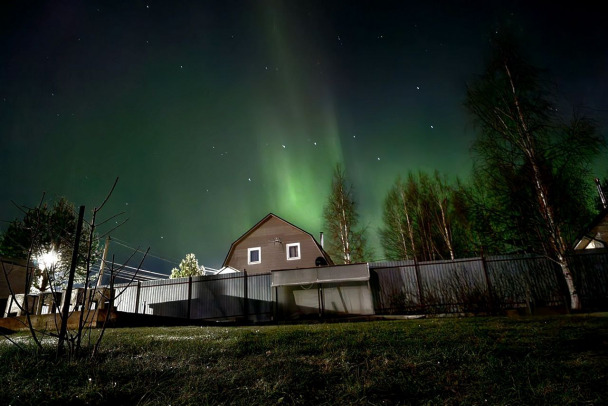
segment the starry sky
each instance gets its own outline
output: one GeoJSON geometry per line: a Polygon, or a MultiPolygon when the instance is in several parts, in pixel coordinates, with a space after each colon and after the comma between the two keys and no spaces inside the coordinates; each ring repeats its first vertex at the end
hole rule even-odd
{"type": "MultiPolygon", "coordinates": [[[[322,214],[335,164],[342,163],[354,188],[362,225],[367,225],[376,260],[383,258],[376,232],[381,223],[383,198],[396,177],[412,170],[439,171],[466,179],[471,170],[470,146],[476,131],[463,107],[467,82],[482,72],[490,38],[506,26],[523,40],[525,53],[534,64],[547,69],[557,85],[560,107],[568,112],[573,106],[596,118],[604,135],[608,126],[608,29],[603,14],[593,2],[581,1],[564,6],[546,1],[245,1],[5,1],[0,6],[0,220],[12,220],[20,215],[12,202],[35,207],[44,191],[50,200],[62,196],[90,210],[101,202],[117,176],[120,180],[102,217],[124,212],[128,222],[112,233],[111,253],[119,253],[126,247],[150,247],[152,255],[143,268],[167,274],[187,253],[194,252],[202,265],[219,268],[232,242],[271,211],[317,236],[322,229],[322,214]]],[[[606,162],[597,163],[598,177],[608,174],[606,162]]]]}

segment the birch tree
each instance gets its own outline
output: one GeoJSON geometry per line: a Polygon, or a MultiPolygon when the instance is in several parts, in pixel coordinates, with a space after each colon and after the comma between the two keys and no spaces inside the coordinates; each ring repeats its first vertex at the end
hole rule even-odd
{"type": "Polygon", "coordinates": [[[527,242],[529,248],[542,252],[558,264],[568,289],[571,309],[581,309],[581,304],[573,276],[566,257],[568,246],[564,233],[572,207],[585,205],[584,196],[572,194],[572,190],[586,184],[590,161],[599,153],[602,142],[592,122],[585,118],[575,117],[567,124],[561,122],[557,114],[552,92],[540,71],[522,59],[511,41],[496,40],[493,44],[492,53],[484,73],[468,86],[465,105],[479,126],[480,131],[474,145],[475,160],[475,172],[495,201],[504,203],[504,207],[496,206],[492,210],[514,220],[512,224],[502,224],[515,235],[520,234],[512,242],[527,242]]]}
{"type": "Polygon", "coordinates": [[[423,172],[409,173],[405,181],[398,177],[384,199],[383,225],[380,229],[380,240],[387,258],[392,260],[415,259],[422,261],[441,259],[453,259],[470,253],[472,240],[470,226],[465,215],[463,215],[461,185],[457,180],[455,184],[450,183],[447,178],[436,171],[432,177],[423,172]]]}
{"type": "Polygon", "coordinates": [[[347,264],[366,261],[369,255],[366,245],[365,230],[358,227],[358,214],[356,210],[356,203],[353,196],[352,187],[347,180],[343,168],[339,164],[335,166],[331,187],[331,191],[324,209],[324,217],[325,227],[328,237],[327,251],[335,262],[347,264]]]}

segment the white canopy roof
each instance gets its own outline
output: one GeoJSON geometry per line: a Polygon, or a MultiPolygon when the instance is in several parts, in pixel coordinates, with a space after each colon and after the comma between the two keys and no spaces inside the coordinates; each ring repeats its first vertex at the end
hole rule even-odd
{"type": "Polygon", "coordinates": [[[330,283],[354,281],[368,281],[370,277],[369,269],[367,263],[355,264],[321,267],[287,270],[277,270],[271,272],[272,278],[272,287],[296,285],[302,285],[314,283],[330,283]]]}

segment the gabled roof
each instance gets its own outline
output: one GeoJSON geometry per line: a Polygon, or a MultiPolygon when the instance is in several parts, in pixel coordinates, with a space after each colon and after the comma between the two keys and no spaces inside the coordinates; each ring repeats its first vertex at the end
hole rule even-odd
{"type": "Polygon", "coordinates": [[[599,214],[581,234],[576,239],[573,247],[575,250],[584,249],[593,241],[599,241],[603,243],[605,247],[607,246],[608,232],[608,208],[602,210],[599,214]],[[602,237],[601,241],[595,238],[599,232],[602,237]]]}
{"type": "Polygon", "coordinates": [[[278,216],[272,213],[270,213],[262,219],[240,237],[232,243],[223,263],[223,266],[226,266],[229,259],[233,252],[235,247],[243,240],[269,220],[273,218],[277,219],[310,236],[321,252],[329,265],[333,265],[333,262],[328,254],[324,251],[323,247],[319,244],[312,234],[300,228],[278,216]]]}

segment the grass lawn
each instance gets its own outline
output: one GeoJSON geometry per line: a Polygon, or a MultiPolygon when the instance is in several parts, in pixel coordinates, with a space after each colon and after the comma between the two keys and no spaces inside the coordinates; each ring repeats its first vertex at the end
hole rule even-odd
{"type": "Polygon", "coordinates": [[[524,405],[608,404],[608,313],[586,316],[535,317],[519,319],[497,318],[433,319],[299,325],[232,327],[184,327],[107,329],[102,352],[95,360],[55,361],[53,347],[38,354],[35,350],[21,351],[5,343],[0,344],[0,405],[37,404],[183,405],[192,404],[222,404],[255,405],[284,404],[318,405],[371,404],[524,405]]]}

